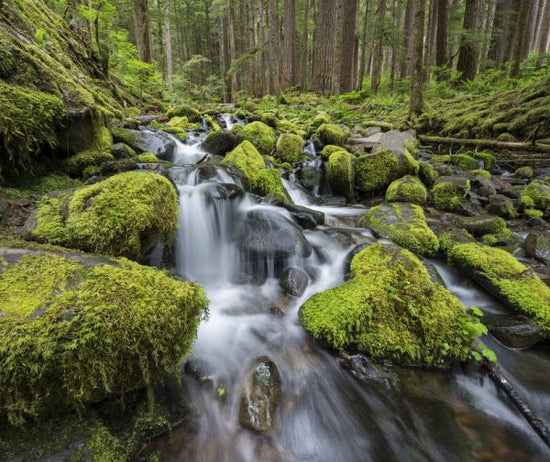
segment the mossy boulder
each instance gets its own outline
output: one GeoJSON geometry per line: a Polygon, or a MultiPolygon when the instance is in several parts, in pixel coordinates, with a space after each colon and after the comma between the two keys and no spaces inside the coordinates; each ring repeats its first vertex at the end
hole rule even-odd
{"type": "Polygon", "coordinates": [[[283,162],[293,163],[298,162],[303,151],[304,147],[304,142],[301,136],[289,133],[285,133],[280,135],[277,141],[276,147],[278,154],[279,159],[283,162]]]}
{"type": "Polygon", "coordinates": [[[169,118],[180,117],[186,117],[189,123],[196,123],[201,122],[201,116],[200,112],[196,109],[188,105],[178,105],[168,110],[167,115],[169,118]]]}
{"type": "Polygon", "coordinates": [[[110,146],[110,151],[112,155],[115,159],[122,159],[131,158],[136,156],[136,151],[128,145],[124,143],[117,143],[110,146]]]}
{"type": "Polygon", "coordinates": [[[467,178],[460,177],[441,176],[432,188],[431,191],[433,205],[438,209],[444,211],[454,211],[458,208],[460,201],[466,198],[470,190],[470,182],[467,178]]]}
{"type": "Polygon", "coordinates": [[[472,157],[466,154],[459,154],[451,156],[451,163],[459,167],[464,170],[473,170],[479,168],[478,162],[472,157]]]}
{"type": "Polygon", "coordinates": [[[281,197],[286,202],[291,202],[290,197],[282,182],[281,175],[279,171],[275,169],[266,169],[264,168],[258,172],[255,178],[255,191],[262,196],[265,196],[269,194],[275,194],[281,197]]]}
{"type": "Polygon", "coordinates": [[[321,111],[316,114],[311,120],[311,121],[309,125],[309,134],[312,135],[321,125],[326,124],[330,124],[331,122],[331,117],[325,112],[321,111]]]}
{"type": "Polygon", "coordinates": [[[152,153],[142,153],[137,156],[137,160],[141,163],[155,163],[159,162],[159,159],[152,153]]]}
{"type": "Polygon", "coordinates": [[[200,285],[175,280],[163,272],[123,259],[110,259],[46,248],[35,250],[0,247],[1,270],[0,275],[0,362],[2,369],[0,376],[0,410],[12,424],[21,425],[26,421],[63,408],[78,409],[111,396],[120,396],[144,387],[152,387],[168,373],[174,371],[181,360],[190,350],[200,320],[208,303],[200,285]]]}
{"type": "Polygon", "coordinates": [[[344,150],[342,150],[332,153],[326,167],[327,178],[334,193],[342,195],[349,200],[353,200],[354,184],[354,175],[355,177],[354,167],[356,159],[355,156],[344,150]]]}
{"type": "Polygon", "coordinates": [[[388,186],[391,182],[400,178],[406,175],[417,175],[419,168],[419,163],[407,152],[400,154],[396,154],[389,151],[383,151],[364,155],[359,157],[356,164],[356,186],[360,192],[366,193],[379,190],[388,186]]]}
{"type": "Polygon", "coordinates": [[[247,141],[244,141],[226,156],[221,164],[226,165],[233,169],[243,180],[247,187],[251,189],[255,187],[255,183],[256,177],[260,171],[266,167],[264,159],[251,142],[247,141]]]}
{"type": "Polygon", "coordinates": [[[207,135],[202,145],[205,150],[210,153],[214,155],[222,156],[236,147],[238,143],[237,136],[229,131],[215,130],[217,131],[211,130],[207,135]]]}
{"type": "Polygon", "coordinates": [[[547,183],[541,180],[534,180],[521,192],[520,199],[521,205],[526,209],[536,209],[544,211],[550,206],[550,184],[547,183]]]}
{"type": "Polygon", "coordinates": [[[314,295],[300,308],[299,317],[306,330],[317,340],[335,350],[362,353],[376,360],[390,359],[403,364],[420,364],[428,366],[439,366],[455,358],[463,360],[468,357],[476,334],[476,321],[471,319],[459,301],[442,285],[433,283],[421,261],[410,252],[392,244],[376,243],[359,252],[353,259],[351,265],[352,278],[339,287],[314,295]]]}
{"type": "Polygon", "coordinates": [[[389,202],[407,202],[421,205],[427,202],[427,191],[424,185],[419,178],[408,175],[400,179],[393,181],[389,186],[386,192],[385,199],[389,202]]]}
{"type": "Polygon", "coordinates": [[[506,222],[502,218],[495,216],[482,216],[478,217],[459,217],[455,220],[457,225],[467,230],[471,234],[476,237],[480,237],[489,234],[499,234],[507,230],[506,222]]]}
{"type": "Polygon", "coordinates": [[[418,175],[421,180],[426,186],[431,187],[436,182],[439,177],[439,173],[435,169],[429,162],[425,161],[419,161],[419,168],[418,175]]]}
{"type": "Polygon", "coordinates": [[[268,155],[275,149],[276,141],[275,133],[273,129],[262,122],[256,121],[245,126],[242,130],[242,138],[252,143],[261,154],[268,155]]]}
{"type": "Polygon", "coordinates": [[[340,125],[336,124],[332,124],[324,123],[317,129],[317,133],[319,137],[319,139],[323,145],[333,145],[342,146],[346,142],[347,136],[344,130],[340,125]]]}
{"type": "Polygon", "coordinates": [[[519,168],[515,170],[514,175],[514,177],[518,178],[527,179],[532,179],[535,174],[535,173],[532,167],[528,166],[524,166],[519,168]]]}
{"type": "Polygon", "coordinates": [[[70,176],[74,178],[88,176],[95,174],[98,169],[103,163],[114,160],[113,155],[107,150],[87,150],[79,153],[64,160],[61,166],[62,170],[70,176]]]}
{"type": "Polygon", "coordinates": [[[482,169],[474,169],[476,170],[471,170],[471,173],[474,175],[478,176],[478,175],[483,177],[486,180],[491,180],[491,175],[489,171],[482,169]]]}
{"type": "Polygon", "coordinates": [[[477,160],[482,162],[482,169],[488,170],[492,169],[496,164],[496,156],[488,152],[482,152],[484,151],[480,152],[476,152],[472,153],[472,157],[477,160]]]}
{"type": "Polygon", "coordinates": [[[424,255],[433,255],[439,249],[439,242],[437,237],[426,224],[424,213],[420,206],[411,204],[394,202],[395,203],[383,203],[378,206],[371,208],[368,213],[359,220],[359,226],[371,228],[378,236],[389,239],[413,252],[424,255]]]}
{"type": "Polygon", "coordinates": [[[550,265],[550,230],[545,232],[533,232],[529,234],[525,240],[524,246],[526,253],[529,257],[534,258],[540,261],[546,265],[550,265]]]}
{"type": "Polygon", "coordinates": [[[331,155],[336,152],[343,151],[347,151],[341,146],[331,145],[328,145],[324,146],[321,152],[321,157],[326,161],[328,161],[331,155]]]}
{"type": "Polygon", "coordinates": [[[515,206],[514,201],[510,198],[500,194],[496,194],[489,197],[489,204],[486,206],[486,210],[491,214],[507,219],[512,219],[517,217],[518,213],[515,206]]]}
{"type": "Polygon", "coordinates": [[[525,266],[514,258],[511,254],[504,250],[486,246],[476,243],[456,243],[447,240],[445,247],[449,260],[466,271],[477,281],[495,295],[512,307],[530,316],[533,321],[550,334],[550,288],[525,266]]]}
{"type": "Polygon", "coordinates": [[[35,218],[34,226],[30,226],[30,236],[40,242],[58,245],[96,253],[126,257],[139,260],[157,243],[170,243],[174,237],[179,209],[175,189],[167,178],[151,172],[126,172],[111,177],[103,181],[57,196],[43,198],[38,205],[35,218]]]}

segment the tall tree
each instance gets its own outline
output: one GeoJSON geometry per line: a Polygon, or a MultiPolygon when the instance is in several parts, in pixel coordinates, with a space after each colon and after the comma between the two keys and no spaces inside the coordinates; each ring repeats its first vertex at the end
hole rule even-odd
{"type": "Polygon", "coordinates": [[[436,58],[435,64],[438,69],[437,76],[438,80],[444,80],[448,78],[449,73],[442,69],[448,64],[448,47],[449,25],[449,0],[441,0],[439,4],[437,20],[436,58]]]}
{"type": "Polygon", "coordinates": [[[343,46],[343,14],[344,0],[334,0],[334,7],[336,11],[335,16],[335,29],[334,33],[335,37],[334,41],[333,52],[334,57],[333,60],[332,85],[332,94],[340,94],[341,65],[342,61],[342,54],[344,53],[343,46]]]}
{"type": "Polygon", "coordinates": [[[264,13],[263,0],[258,0],[258,41],[260,48],[260,62],[259,77],[260,75],[259,84],[259,90],[262,95],[264,92],[264,86],[266,67],[265,33],[264,30],[264,13]]]}
{"type": "Polygon", "coordinates": [[[312,88],[315,92],[322,93],[327,95],[331,93],[332,86],[333,49],[334,35],[328,31],[334,31],[336,19],[336,13],[331,1],[327,0],[319,0],[317,3],[317,11],[315,17],[315,30],[314,67],[312,83],[312,88]]]}
{"type": "Polygon", "coordinates": [[[517,20],[515,40],[513,48],[513,61],[510,73],[511,76],[518,76],[520,72],[520,67],[521,63],[528,53],[529,43],[529,36],[530,32],[529,28],[532,4],[534,0],[521,0],[521,4],[517,20]]]}
{"type": "Polygon", "coordinates": [[[482,22],[481,19],[483,16],[483,4],[482,0],[466,0],[466,7],[464,15],[463,30],[463,34],[459,51],[459,57],[457,65],[457,70],[461,73],[460,80],[471,80],[475,78],[478,68],[480,53],[479,29],[482,22]]]}
{"type": "MultiPolygon", "coordinates": [[[[550,0],[547,0],[546,3],[543,15],[542,26],[541,24],[540,33],[538,47],[538,51],[540,55],[545,55],[548,51],[549,42],[550,34],[550,0]]],[[[539,58],[539,66],[542,62],[539,58]]]]}
{"type": "Polygon", "coordinates": [[[367,61],[367,44],[368,22],[369,4],[369,0],[365,0],[365,9],[363,23],[361,38],[361,52],[359,68],[359,75],[358,82],[357,86],[359,90],[362,90],[363,82],[366,73],[367,61]]]}
{"type": "Polygon", "coordinates": [[[340,62],[340,84],[339,93],[349,92],[353,90],[355,81],[354,76],[356,74],[357,62],[357,44],[356,37],[358,9],[359,7],[359,0],[344,0],[341,25],[343,30],[341,48],[342,52],[340,62]]]}
{"type": "Polygon", "coordinates": [[[166,51],[166,57],[167,71],[166,75],[168,87],[168,89],[171,93],[173,90],[173,76],[174,72],[173,67],[172,35],[171,29],[170,0],[164,0],[164,15],[166,51]]]}
{"type": "Polygon", "coordinates": [[[279,49],[278,13],[277,0],[268,0],[269,44],[269,92],[272,94],[278,93],[280,88],[279,49]]]}
{"type": "Polygon", "coordinates": [[[237,74],[235,66],[236,54],[235,20],[235,14],[233,6],[233,2],[231,0],[227,0],[227,25],[229,48],[230,78],[230,92],[229,94],[230,100],[234,100],[238,87],[238,83],[237,74]]]}
{"type": "Polygon", "coordinates": [[[512,40],[515,22],[516,9],[515,4],[517,4],[516,0],[497,0],[493,25],[491,33],[491,41],[488,53],[488,59],[492,60],[495,64],[499,65],[503,63],[508,59],[509,55],[507,51],[508,45],[512,40]]]}
{"type": "Polygon", "coordinates": [[[151,46],[150,17],[148,4],[148,0],[134,0],[134,15],[135,29],[136,43],[138,50],[138,54],[141,61],[148,63],[152,63],[151,46]]]}
{"type": "Polygon", "coordinates": [[[411,80],[410,103],[409,109],[410,117],[413,119],[420,115],[422,111],[423,99],[422,87],[425,73],[423,67],[423,46],[424,32],[425,10],[425,0],[414,0],[414,14],[412,44],[411,68],[411,80]]]}
{"type": "Polygon", "coordinates": [[[311,0],[306,0],[305,6],[303,31],[300,58],[301,63],[300,68],[301,75],[300,80],[300,84],[303,90],[307,88],[308,80],[308,52],[309,30],[309,20],[311,5],[311,0]]]}
{"type": "Polygon", "coordinates": [[[283,51],[282,55],[283,59],[281,88],[288,88],[294,86],[296,83],[296,38],[296,7],[295,0],[284,0],[283,29],[283,51]]]}
{"type": "Polygon", "coordinates": [[[386,0],[379,0],[378,7],[376,13],[376,23],[374,37],[371,73],[371,90],[375,93],[377,92],[380,84],[380,78],[382,70],[383,53],[382,40],[383,25],[386,11],[386,0]]]}
{"type": "Polygon", "coordinates": [[[400,75],[402,79],[409,75],[410,70],[409,66],[411,53],[413,29],[412,31],[413,24],[413,20],[414,0],[407,0],[407,5],[405,17],[404,30],[404,45],[405,53],[404,57],[401,62],[400,75]]]}

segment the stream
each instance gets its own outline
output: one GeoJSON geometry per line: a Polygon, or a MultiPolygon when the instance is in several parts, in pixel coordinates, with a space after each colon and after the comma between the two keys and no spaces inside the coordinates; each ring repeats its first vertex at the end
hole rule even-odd
{"type": "MultiPolygon", "coordinates": [[[[327,200],[324,204],[300,186],[292,173],[284,183],[295,203],[325,213],[325,225],[302,232],[286,209],[261,202],[256,196],[242,193],[240,181],[223,167],[193,164],[205,155],[200,146],[205,135],[192,135],[185,144],[178,141],[171,176],[178,188],[181,209],[180,224],[175,244],[175,269],[182,277],[204,284],[210,302],[208,319],[201,324],[189,364],[182,375],[191,410],[190,417],[154,444],[163,461],[300,461],[431,460],[436,461],[491,460],[550,460],[550,450],[509,400],[478,365],[469,363],[446,371],[374,366],[368,380],[360,380],[342,366],[339,358],[315,344],[298,322],[298,309],[311,295],[343,283],[346,258],[353,247],[376,240],[368,230],[355,227],[357,219],[368,211],[361,205],[348,206],[333,197],[325,197],[326,184],[313,189],[327,200]],[[274,433],[262,437],[239,425],[240,392],[251,363],[265,355],[276,364],[282,381],[274,433]],[[252,228],[256,222],[267,223],[278,232],[265,232],[264,238],[304,233],[305,239],[275,252],[260,252],[246,244],[263,237],[252,228]],[[278,282],[281,270],[289,266],[305,269],[311,280],[304,294],[296,298],[285,295],[278,282]]],[[[490,335],[481,340],[497,353],[499,367],[535,412],[550,424],[550,352],[541,349],[519,350],[507,348],[490,335]]],[[[507,309],[443,260],[431,259],[450,291],[467,306],[474,305],[489,313],[507,313],[507,309]]],[[[226,129],[239,122],[225,115],[226,129]]],[[[320,158],[309,161],[319,166],[320,158]]],[[[313,145],[305,147],[313,154],[313,145]]]]}

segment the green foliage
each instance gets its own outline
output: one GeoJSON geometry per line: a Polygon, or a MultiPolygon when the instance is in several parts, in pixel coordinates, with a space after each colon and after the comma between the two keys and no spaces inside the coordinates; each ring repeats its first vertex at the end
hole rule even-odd
{"type": "Polygon", "coordinates": [[[389,359],[406,364],[421,364],[429,366],[443,365],[453,358],[465,360],[470,353],[475,336],[479,332],[478,321],[470,318],[458,300],[441,285],[432,282],[427,271],[419,260],[411,253],[396,246],[378,243],[370,246],[355,256],[351,263],[352,279],[338,287],[318,294],[309,299],[299,310],[300,321],[314,338],[333,349],[364,353],[376,360],[389,359]]]}
{"type": "Polygon", "coordinates": [[[303,151],[304,147],[304,141],[300,136],[292,134],[281,134],[278,139],[276,146],[279,158],[284,162],[294,163],[298,161],[303,151]]]}
{"type": "Polygon", "coordinates": [[[178,127],[183,129],[187,129],[187,122],[196,123],[201,121],[201,116],[200,112],[196,109],[188,105],[180,105],[172,107],[168,110],[167,115],[170,119],[175,119],[168,122],[168,126],[173,127],[178,127]]]}
{"type": "Polygon", "coordinates": [[[140,260],[158,241],[170,243],[174,235],[179,211],[176,192],[169,180],[160,175],[148,172],[129,172],[116,175],[105,180],[58,197],[45,198],[39,203],[36,228],[31,231],[32,236],[39,241],[102,254],[118,255],[140,260]]]}
{"type": "Polygon", "coordinates": [[[355,156],[341,148],[341,149],[331,154],[326,166],[327,179],[334,193],[345,196],[350,202],[353,198],[354,186],[354,167],[356,159],[355,156]]]}
{"type": "Polygon", "coordinates": [[[38,178],[33,177],[24,182],[18,182],[17,187],[0,187],[0,196],[8,198],[28,198],[34,195],[41,196],[49,192],[65,190],[80,186],[81,182],[59,173],[53,173],[46,176],[38,178]]]}
{"type": "Polygon", "coordinates": [[[153,153],[149,152],[147,153],[143,153],[138,155],[137,157],[139,161],[139,162],[146,163],[154,163],[159,162],[159,160],[153,153]]]}
{"type": "Polygon", "coordinates": [[[393,181],[389,186],[386,192],[385,199],[389,202],[407,202],[422,205],[427,201],[427,192],[425,187],[418,178],[409,175],[397,180],[393,181]]]}
{"type": "Polygon", "coordinates": [[[490,180],[491,178],[491,174],[487,170],[479,169],[474,169],[476,170],[471,170],[471,173],[475,175],[480,175],[484,177],[485,179],[490,180]]]}
{"type": "Polygon", "coordinates": [[[269,155],[275,149],[276,139],[274,130],[272,128],[261,122],[252,122],[244,127],[242,131],[242,138],[253,144],[262,155],[269,155]]]}
{"type": "Polygon", "coordinates": [[[488,152],[476,152],[472,153],[473,158],[479,160],[483,161],[483,169],[488,170],[489,170],[496,165],[496,157],[492,154],[488,152]]]}
{"type": "Polygon", "coordinates": [[[123,259],[89,265],[86,261],[55,252],[29,252],[0,274],[0,361],[4,366],[0,375],[0,385],[4,392],[0,396],[0,407],[12,424],[21,425],[26,420],[60,408],[78,408],[111,395],[122,395],[145,386],[151,387],[167,373],[173,371],[183,356],[188,353],[207,302],[200,286],[170,278],[164,273],[123,259]],[[30,288],[37,289],[28,300],[24,294],[30,288]],[[25,304],[18,304],[25,297],[25,304]]]}

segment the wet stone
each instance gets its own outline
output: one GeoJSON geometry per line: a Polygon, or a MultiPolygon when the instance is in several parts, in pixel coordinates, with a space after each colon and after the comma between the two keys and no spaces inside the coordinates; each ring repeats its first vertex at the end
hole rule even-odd
{"type": "Polygon", "coordinates": [[[526,253],[529,257],[534,258],[540,261],[546,265],[550,265],[550,231],[545,232],[537,233],[530,233],[527,237],[525,241],[525,247],[526,253]]]}
{"type": "Polygon", "coordinates": [[[288,294],[297,297],[303,295],[309,283],[309,278],[306,272],[299,268],[291,267],[286,269],[283,273],[279,282],[280,287],[288,294]]]}
{"type": "Polygon", "coordinates": [[[496,315],[485,314],[483,321],[488,327],[491,334],[495,336],[501,343],[511,348],[530,348],[546,339],[544,331],[525,317],[520,315],[516,316],[496,315]]]}

